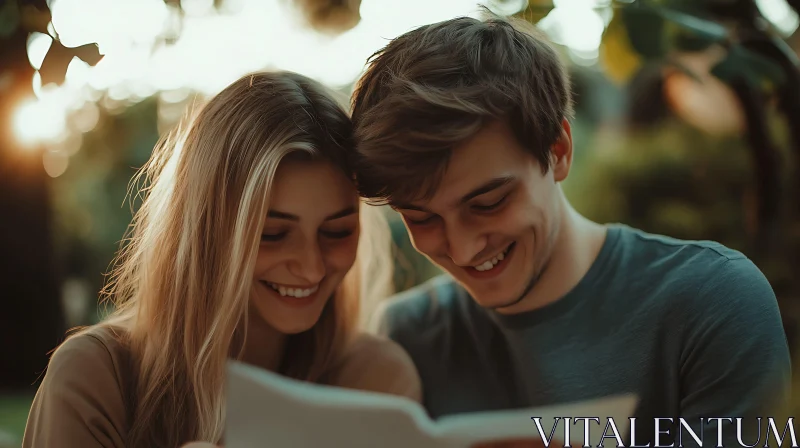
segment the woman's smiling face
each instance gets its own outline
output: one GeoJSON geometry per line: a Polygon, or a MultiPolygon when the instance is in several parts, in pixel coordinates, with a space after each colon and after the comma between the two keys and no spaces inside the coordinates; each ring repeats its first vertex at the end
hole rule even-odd
{"type": "Polygon", "coordinates": [[[254,275],[254,287],[250,302],[265,323],[284,334],[292,334],[308,330],[316,324],[326,304],[355,262],[360,231],[359,220],[359,197],[351,180],[338,168],[329,162],[288,159],[282,162],[277,171],[269,203],[269,211],[264,224],[254,275]]]}

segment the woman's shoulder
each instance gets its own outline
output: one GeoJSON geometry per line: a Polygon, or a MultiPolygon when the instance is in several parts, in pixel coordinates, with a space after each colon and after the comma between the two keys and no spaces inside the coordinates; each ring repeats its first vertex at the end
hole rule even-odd
{"type": "Polygon", "coordinates": [[[65,374],[80,374],[84,372],[96,372],[98,368],[103,367],[112,370],[122,371],[124,367],[120,365],[126,357],[127,353],[124,342],[124,337],[121,330],[103,326],[93,326],[81,330],[71,335],[55,349],[48,365],[48,374],[55,369],[65,374]]]}
{"type": "Polygon", "coordinates": [[[416,368],[412,360],[405,350],[397,343],[385,337],[367,333],[361,333],[354,338],[345,351],[342,361],[338,364],[333,376],[333,383],[338,386],[363,390],[393,394],[407,397],[419,402],[421,398],[421,382],[416,368]]]}
{"type": "Polygon", "coordinates": [[[345,352],[345,359],[358,359],[362,358],[372,360],[370,361],[386,364],[391,364],[397,366],[409,366],[413,367],[413,363],[407,352],[396,342],[386,337],[364,332],[356,335],[352,340],[345,352]]]}
{"type": "Polygon", "coordinates": [[[124,447],[124,435],[127,425],[125,379],[130,371],[126,363],[128,358],[120,333],[106,327],[91,327],[69,336],[52,354],[44,376],[32,404],[27,423],[23,443],[23,447],[44,446],[66,443],[66,446],[97,446],[98,434],[102,435],[104,446],[124,447]]]}
{"type": "MultiPolygon", "coordinates": [[[[129,357],[121,330],[103,326],[94,326],[79,331],[71,335],[54,350],[50,359],[42,386],[56,393],[61,388],[73,388],[77,385],[85,385],[87,389],[103,387],[117,389],[121,389],[127,382],[126,377],[130,370],[128,364],[129,357]]],[[[113,392],[108,390],[98,391],[104,393],[113,392]]],[[[113,390],[115,395],[123,391],[113,390]]]]}

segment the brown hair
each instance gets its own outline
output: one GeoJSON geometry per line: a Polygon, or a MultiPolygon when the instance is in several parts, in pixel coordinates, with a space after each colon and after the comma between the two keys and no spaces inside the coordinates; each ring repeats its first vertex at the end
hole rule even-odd
{"type": "Polygon", "coordinates": [[[430,197],[438,187],[453,148],[473,135],[489,120],[505,119],[522,145],[537,158],[545,172],[550,168],[550,148],[560,135],[563,118],[572,116],[572,100],[567,72],[557,53],[544,36],[527,22],[498,16],[484,10],[484,19],[462,17],[420,27],[397,38],[370,58],[368,69],[356,87],[352,102],[357,152],[354,163],[361,195],[379,204],[430,197]]]}

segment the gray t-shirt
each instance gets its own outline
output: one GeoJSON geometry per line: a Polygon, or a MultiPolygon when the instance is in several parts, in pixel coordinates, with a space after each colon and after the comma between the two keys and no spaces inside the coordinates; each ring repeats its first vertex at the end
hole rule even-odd
{"type": "MultiPolygon", "coordinates": [[[[595,398],[612,394],[636,393],[640,400],[636,413],[635,445],[654,447],[654,418],[684,418],[709,447],[717,444],[716,424],[706,418],[733,417],[733,422],[722,421],[726,446],[737,446],[735,416],[755,427],[758,417],[771,417],[784,408],[789,397],[791,370],[789,351],[775,295],[761,271],[741,253],[710,241],[685,241],[647,233],[619,224],[611,225],[599,256],[579,284],[563,298],[543,308],[515,315],[503,315],[480,307],[450,276],[440,276],[396,296],[382,309],[380,330],[406,349],[415,363],[422,379],[425,408],[433,418],[453,413],[543,405],[595,398]]],[[[662,447],[679,432],[674,428],[664,435],[668,422],[660,421],[662,447]]],[[[591,428],[592,445],[596,447],[604,427],[591,428]]],[[[693,440],[684,430],[682,446],[692,446],[693,440]]],[[[755,444],[757,435],[745,433],[744,443],[755,444]]],[[[767,421],[762,422],[760,446],[764,446],[767,421]]],[[[614,438],[603,440],[604,446],[617,446],[614,438]]],[[[776,421],[779,432],[784,430],[785,419],[776,421]]],[[[582,431],[582,422],[572,430],[582,431]]]]}

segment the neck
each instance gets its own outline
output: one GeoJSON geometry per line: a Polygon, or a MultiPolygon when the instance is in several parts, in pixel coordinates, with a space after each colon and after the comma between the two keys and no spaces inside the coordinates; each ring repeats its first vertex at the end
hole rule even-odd
{"type": "Polygon", "coordinates": [[[249,312],[247,333],[242,358],[243,362],[263,368],[272,371],[276,371],[279,369],[283,356],[286,339],[286,335],[274,329],[263,320],[256,310],[252,309],[249,312]]]}
{"type": "Polygon", "coordinates": [[[573,209],[559,188],[558,214],[559,220],[557,232],[554,236],[550,259],[545,264],[536,283],[522,300],[511,306],[496,310],[503,314],[516,314],[540,308],[557,301],[575,287],[586,274],[598,256],[606,237],[606,227],[588,220],[573,209]]]}

